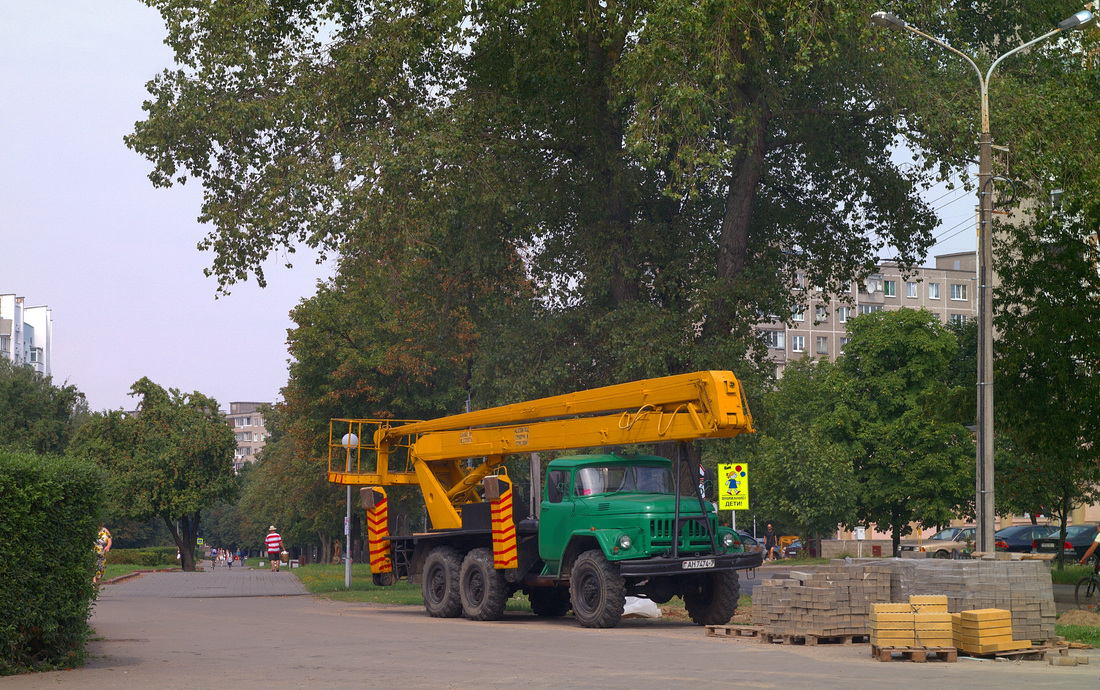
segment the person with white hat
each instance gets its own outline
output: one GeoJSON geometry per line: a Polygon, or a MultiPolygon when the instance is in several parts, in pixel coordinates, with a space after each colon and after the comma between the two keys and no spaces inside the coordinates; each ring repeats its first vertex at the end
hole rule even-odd
{"type": "Polygon", "coordinates": [[[280,560],[280,556],[283,546],[280,535],[278,534],[274,525],[270,525],[265,541],[267,552],[270,562],[272,572],[279,572],[280,560]]]}

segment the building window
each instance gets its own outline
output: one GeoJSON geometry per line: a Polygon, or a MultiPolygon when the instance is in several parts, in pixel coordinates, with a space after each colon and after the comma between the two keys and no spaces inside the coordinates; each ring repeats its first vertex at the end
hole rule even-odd
{"type": "Polygon", "coordinates": [[[883,310],[883,305],[859,305],[858,309],[860,314],[869,314],[879,312],[883,310]]]}
{"type": "Polygon", "coordinates": [[[247,426],[251,426],[251,417],[247,417],[246,416],[244,425],[247,426]]]}
{"type": "Polygon", "coordinates": [[[951,323],[955,325],[965,325],[968,320],[967,316],[964,314],[950,314],[949,318],[951,323]]]}
{"type": "Polygon", "coordinates": [[[839,350],[840,354],[843,354],[846,347],[850,340],[850,338],[846,337],[841,337],[839,340],[839,350]]]}
{"type": "Polygon", "coordinates": [[[883,284],[883,290],[884,296],[889,297],[896,297],[896,290],[897,282],[892,280],[885,280],[883,284]]]}
{"type": "Polygon", "coordinates": [[[805,289],[806,283],[805,274],[799,272],[796,276],[796,283],[795,287],[800,290],[805,289]]]}
{"type": "Polygon", "coordinates": [[[917,283],[914,281],[906,281],[906,296],[909,298],[918,298],[918,292],[917,283]]]}
{"type": "Polygon", "coordinates": [[[828,316],[828,312],[827,307],[822,305],[818,305],[815,309],[815,320],[818,322],[823,322],[827,320],[828,316]]]}
{"type": "Polygon", "coordinates": [[[792,348],[792,352],[804,352],[804,336],[798,335],[793,335],[791,338],[792,348]]]}
{"type": "Polygon", "coordinates": [[[773,349],[783,349],[785,345],[784,332],[775,330],[766,330],[764,333],[765,341],[768,348],[773,349]]]}
{"type": "Polygon", "coordinates": [[[951,284],[950,287],[952,300],[961,301],[965,301],[967,298],[967,286],[964,284],[951,284]]]}
{"type": "Polygon", "coordinates": [[[823,355],[828,355],[828,337],[820,337],[816,337],[816,346],[815,350],[816,354],[823,355]]]}
{"type": "Polygon", "coordinates": [[[850,307],[839,307],[837,310],[839,323],[845,323],[849,320],[851,311],[850,307]]]}
{"type": "Polygon", "coordinates": [[[800,322],[804,321],[805,312],[804,308],[800,307],[796,307],[793,312],[793,321],[800,322]]]}
{"type": "Polygon", "coordinates": [[[928,299],[940,299],[939,287],[940,287],[939,283],[928,283],[928,299]]]}

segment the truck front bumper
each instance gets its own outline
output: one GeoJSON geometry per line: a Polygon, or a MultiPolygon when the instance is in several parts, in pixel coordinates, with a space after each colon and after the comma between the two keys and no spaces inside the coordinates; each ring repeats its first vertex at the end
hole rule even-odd
{"type": "Polygon", "coordinates": [[[617,561],[620,573],[623,577],[646,577],[676,575],[755,568],[761,565],[763,560],[763,552],[737,553],[716,555],[712,554],[696,554],[674,558],[668,557],[658,557],[617,561]]]}

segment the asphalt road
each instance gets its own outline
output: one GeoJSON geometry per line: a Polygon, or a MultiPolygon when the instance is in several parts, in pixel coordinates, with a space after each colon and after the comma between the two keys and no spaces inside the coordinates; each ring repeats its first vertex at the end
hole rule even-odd
{"type": "Polygon", "coordinates": [[[666,620],[629,619],[613,630],[591,630],[577,627],[571,619],[541,620],[529,614],[508,614],[503,621],[489,623],[427,617],[421,607],[336,603],[307,595],[292,573],[221,568],[201,573],[156,573],[103,587],[91,621],[97,635],[89,645],[89,661],[84,669],[1,678],[0,688],[277,688],[322,687],[481,688],[485,687],[584,688],[751,687],[926,688],[932,685],[975,688],[1097,687],[1100,682],[1100,654],[1091,654],[1091,666],[1052,667],[1043,662],[996,662],[960,658],[956,663],[877,662],[870,657],[868,644],[803,646],[763,645],[750,638],[711,638],[694,625],[666,620]]]}

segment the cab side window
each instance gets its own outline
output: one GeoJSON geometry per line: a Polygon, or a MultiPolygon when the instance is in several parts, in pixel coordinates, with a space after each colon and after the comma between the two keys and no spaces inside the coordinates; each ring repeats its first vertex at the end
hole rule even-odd
{"type": "Polygon", "coordinates": [[[560,503],[568,492],[569,480],[569,475],[568,471],[562,470],[553,470],[548,473],[547,484],[547,500],[552,503],[560,503]]]}

